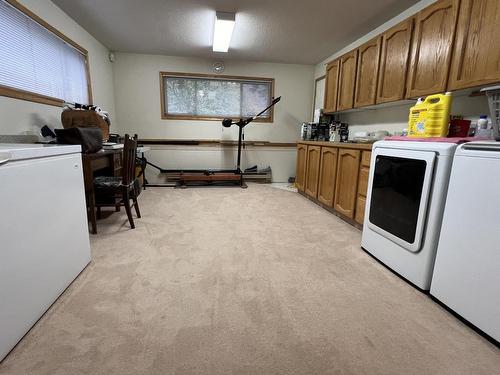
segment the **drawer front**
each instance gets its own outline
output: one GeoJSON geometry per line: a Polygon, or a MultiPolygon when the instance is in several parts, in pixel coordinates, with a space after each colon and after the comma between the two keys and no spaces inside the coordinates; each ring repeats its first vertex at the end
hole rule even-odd
{"type": "Polygon", "coordinates": [[[358,186],[358,195],[365,197],[366,197],[367,193],[368,186],[369,170],[367,167],[362,166],[360,169],[359,173],[358,186]]]}
{"type": "Polygon", "coordinates": [[[356,204],[356,208],[355,221],[360,224],[363,225],[364,221],[365,208],[366,202],[366,198],[361,196],[358,196],[356,204]]]}
{"type": "Polygon", "coordinates": [[[362,154],[361,161],[361,165],[367,167],[371,166],[370,165],[371,155],[371,151],[363,151],[362,154]]]}

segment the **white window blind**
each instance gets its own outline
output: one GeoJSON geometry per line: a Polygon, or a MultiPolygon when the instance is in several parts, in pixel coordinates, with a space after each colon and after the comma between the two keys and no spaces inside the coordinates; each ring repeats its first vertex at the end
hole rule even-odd
{"type": "Polygon", "coordinates": [[[71,102],[88,104],[89,100],[86,64],[86,56],[72,46],[25,14],[4,1],[0,0],[0,85],[71,102]]]}

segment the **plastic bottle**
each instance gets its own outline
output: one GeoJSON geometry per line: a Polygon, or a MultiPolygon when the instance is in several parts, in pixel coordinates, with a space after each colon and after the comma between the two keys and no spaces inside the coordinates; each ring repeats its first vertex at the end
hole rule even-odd
{"type": "Polygon", "coordinates": [[[452,99],[451,92],[427,96],[425,99],[419,98],[415,106],[410,108],[409,119],[408,137],[445,137],[448,132],[449,118],[452,99]]]}
{"type": "Polygon", "coordinates": [[[476,130],[475,137],[487,138],[491,138],[491,128],[488,121],[487,115],[481,115],[479,120],[477,122],[477,126],[476,130]]]}

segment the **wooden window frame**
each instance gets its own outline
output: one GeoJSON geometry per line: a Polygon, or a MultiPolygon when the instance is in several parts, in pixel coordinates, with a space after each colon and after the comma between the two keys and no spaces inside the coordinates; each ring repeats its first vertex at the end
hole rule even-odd
{"type": "MultiPolygon", "coordinates": [[[[90,69],[88,55],[88,51],[55,28],[24,6],[15,0],[3,0],[6,2],[58,37],[73,47],[84,56],[86,69],[88,95],[89,103],[81,103],[92,105],[93,103],[90,69]]],[[[0,96],[4,96],[27,101],[60,107],[62,107],[65,101],[62,99],[52,97],[41,94],[23,90],[8,86],[0,85],[0,96]]]]}
{"type": "MultiPolygon", "coordinates": [[[[167,77],[181,78],[183,77],[188,78],[215,79],[226,80],[243,81],[269,82],[271,85],[271,92],[270,99],[274,100],[275,84],[275,78],[249,77],[245,76],[223,75],[190,73],[167,72],[162,71],[159,75],[160,83],[161,120],[183,120],[206,121],[220,121],[228,116],[203,116],[181,115],[175,115],[167,114],[166,111],[167,107],[166,102],[164,78],[167,77]]],[[[271,108],[269,118],[259,118],[253,121],[255,122],[266,123],[274,123],[274,108],[271,108]]]]}

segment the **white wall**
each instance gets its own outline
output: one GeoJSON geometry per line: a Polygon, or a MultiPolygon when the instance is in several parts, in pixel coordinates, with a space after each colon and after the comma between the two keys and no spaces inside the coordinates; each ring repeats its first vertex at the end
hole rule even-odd
{"type": "MultiPolygon", "coordinates": [[[[213,61],[204,59],[166,56],[117,53],[113,71],[115,88],[116,120],[120,133],[138,133],[141,138],[172,139],[212,139],[237,140],[237,127],[223,128],[220,121],[161,120],[159,71],[197,73],[211,73],[213,61]]],[[[282,100],[275,106],[274,123],[253,123],[245,129],[245,140],[251,140],[281,142],[294,142],[299,138],[301,122],[308,121],[311,116],[313,89],[310,84],[313,79],[314,65],[301,65],[232,61],[225,61],[225,70],[223,74],[243,76],[275,78],[275,96],[282,96],[282,100]]],[[[234,149],[213,147],[155,147],[155,151],[150,153],[151,160],[164,168],[231,168],[235,166],[234,149]]],[[[247,149],[243,167],[255,164],[266,168],[269,164],[273,169],[275,181],[285,181],[290,176],[295,176],[295,149],[269,148],[247,149]]]]}
{"type": "MultiPolygon", "coordinates": [[[[361,109],[356,111],[344,113],[340,113],[340,120],[349,124],[350,130],[350,138],[352,138],[354,133],[358,131],[363,131],[386,130],[392,133],[399,132],[408,126],[408,116],[410,107],[415,103],[407,101],[380,107],[376,109],[361,109]]],[[[330,61],[356,48],[423,9],[438,0],[422,0],[397,16],[373,30],[359,39],[333,54],[322,62],[315,66],[315,78],[324,76],[326,64],[330,61]]],[[[462,115],[467,118],[476,119],[482,114],[489,114],[487,99],[484,97],[468,97],[466,92],[461,92],[454,95],[451,113],[455,115],[462,115]]]]}
{"type": "MultiPolygon", "coordinates": [[[[59,8],[49,0],[20,0],[21,3],[51,25],[83,47],[88,50],[91,76],[91,80],[94,103],[109,111],[113,122],[115,118],[112,66],[108,59],[108,50],[59,8]]],[[[21,134],[38,134],[40,127],[46,124],[56,127],[61,127],[60,122],[61,108],[47,105],[34,103],[0,96],[0,134],[16,135],[21,134]]],[[[112,130],[116,130],[116,126],[112,124],[112,130]]]]}
{"type": "MultiPolygon", "coordinates": [[[[416,103],[409,104],[406,102],[403,104],[375,109],[368,109],[342,114],[340,114],[340,120],[349,124],[350,133],[348,138],[352,139],[356,131],[364,131],[387,130],[392,134],[399,132],[408,127],[409,108],[416,103]]],[[[464,118],[472,120],[477,120],[481,114],[489,115],[488,103],[486,97],[469,97],[467,93],[462,92],[454,96],[451,109],[451,114],[464,116],[464,118]]]]}

